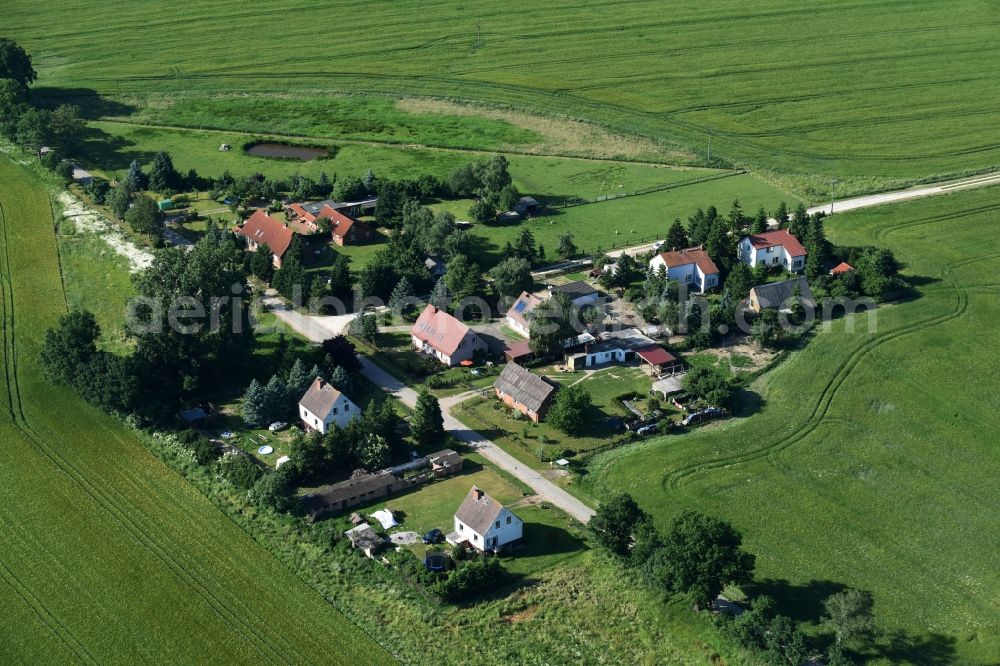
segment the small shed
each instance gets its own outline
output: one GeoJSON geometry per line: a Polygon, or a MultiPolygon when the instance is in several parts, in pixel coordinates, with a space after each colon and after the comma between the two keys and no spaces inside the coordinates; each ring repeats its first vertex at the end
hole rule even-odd
{"type": "Polygon", "coordinates": [[[172,199],[165,199],[158,202],[158,208],[162,211],[166,211],[172,209],[174,205],[172,199]]]}
{"type": "Polygon", "coordinates": [[[682,375],[672,375],[663,377],[654,382],[651,389],[654,393],[659,394],[665,399],[672,395],[683,392],[683,388],[681,379],[682,375]]]}
{"type": "Polygon", "coordinates": [[[529,341],[518,341],[507,344],[504,354],[508,362],[515,362],[522,363],[530,359],[533,353],[531,350],[529,341]]]}
{"type": "Polygon", "coordinates": [[[344,536],[349,540],[353,548],[360,550],[368,557],[372,558],[381,551],[387,541],[382,536],[375,532],[371,526],[365,523],[344,532],[344,536]]]}
{"type": "Polygon", "coordinates": [[[658,377],[667,371],[676,368],[680,363],[676,357],[659,345],[650,345],[636,350],[636,354],[639,359],[643,369],[645,371],[652,376],[658,377]]]}

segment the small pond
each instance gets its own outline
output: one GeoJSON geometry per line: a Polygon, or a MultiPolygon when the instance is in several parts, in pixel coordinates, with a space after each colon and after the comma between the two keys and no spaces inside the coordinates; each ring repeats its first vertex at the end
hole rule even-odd
{"type": "Polygon", "coordinates": [[[329,156],[329,149],[322,147],[294,145],[270,142],[254,143],[246,148],[246,153],[258,157],[288,159],[295,159],[306,161],[329,156]]]}

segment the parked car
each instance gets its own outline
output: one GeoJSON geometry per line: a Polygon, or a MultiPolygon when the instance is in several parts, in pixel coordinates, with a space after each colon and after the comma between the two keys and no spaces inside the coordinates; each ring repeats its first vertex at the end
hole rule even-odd
{"type": "Polygon", "coordinates": [[[658,430],[658,426],[655,422],[641,427],[635,432],[639,435],[655,434],[658,430]]]}
{"type": "Polygon", "coordinates": [[[722,417],[725,416],[725,411],[719,408],[709,407],[703,410],[689,414],[681,423],[683,426],[687,426],[696,423],[722,417]]]}
{"type": "Polygon", "coordinates": [[[653,243],[652,248],[654,251],[658,251],[665,243],[667,241],[663,240],[660,240],[653,243]]]}
{"type": "Polygon", "coordinates": [[[412,462],[415,462],[421,458],[420,454],[415,450],[411,450],[410,454],[410,458],[412,462]]]}
{"type": "Polygon", "coordinates": [[[270,432],[276,432],[281,430],[287,427],[289,425],[285,422],[281,421],[277,421],[270,424],[268,428],[270,432]]]}
{"type": "Polygon", "coordinates": [[[442,530],[438,528],[434,528],[425,534],[422,539],[424,544],[434,544],[439,543],[443,540],[443,535],[442,530]]]}

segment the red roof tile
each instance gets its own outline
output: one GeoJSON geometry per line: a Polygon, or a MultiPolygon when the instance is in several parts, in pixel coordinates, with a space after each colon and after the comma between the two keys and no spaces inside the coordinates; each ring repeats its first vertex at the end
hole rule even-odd
{"type": "Polygon", "coordinates": [[[806,255],[807,251],[797,238],[790,233],[787,229],[778,229],[748,236],[752,246],[756,249],[763,249],[776,246],[783,246],[786,252],[793,257],[806,255]]]}
{"type": "Polygon", "coordinates": [[[469,331],[469,327],[446,312],[438,309],[433,305],[429,304],[424,309],[411,329],[411,334],[441,353],[450,356],[454,354],[469,331]]]}
{"type": "Polygon", "coordinates": [[[706,275],[718,273],[719,270],[705,250],[700,246],[673,251],[664,252],[659,255],[668,268],[674,268],[694,263],[698,265],[699,269],[706,275]]]}
{"type": "Polygon", "coordinates": [[[262,209],[257,209],[246,221],[241,227],[237,227],[237,232],[257,244],[266,243],[275,256],[282,257],[291,242],[293,232],[278,220],[271,217],[262,209]]]}
{"type": "Polygon", "coordinates": [[[837,275],[849,272],[854,270],[854,267],[844,261],[839,264],[830,271],[830,275],[837,275]]]}
{"type": "Polygon", "coordinates": [[[339,212],[328,205],[324,205],[317,217],[317,218],[326,218],[331,221],[332,234],[340,238],[345,238],[350,229],[356,225],[360,228],[367,225],[339,212]]]}
{"type": "Polygon", "coordinates": [[[636,350],[637,355],[647,362],[654,365],[662,365],[677,361],[676,357],[658,345],[653,345],[636,350]]]}
{"type": "Polygon", "coordinates": [[[315,218],[312,214],[305,210],[301,205],[297,203],[293,203],[288,206],[291,211],[301,218],[309,222],[313,222],[315,218]]]}

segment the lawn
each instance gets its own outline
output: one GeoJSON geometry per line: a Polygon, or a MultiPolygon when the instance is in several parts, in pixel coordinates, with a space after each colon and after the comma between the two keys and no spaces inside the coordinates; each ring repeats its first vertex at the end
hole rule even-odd
{"type": "Polygon", "coordinates": [[[456,416],[501,446],[512,455],[533,467],[549,470],[549,461],[603,447],[609,444],[609,439],[622,431],[613,423],[630,414],[615,398],[626,393],[637,392],[641,395],[647,394],[651,385],[651,379],[639,369],[612,367],[585,377],[583,373],[545,373],[564,386],[578,381],[591,395],[594,405],[591,421],[584,434],[574,437],[568,436],[544,422],[535,424],[524,418],[513,418],[508,411],[495,409],[495,401],[492,397],[471,399],[458,407],[456,416]]]}
{"type": "Polygon", "coordinates": [[[0,161],[0,264],[3,301],[3,355],[7,378],[0,391],[9,408],[0,422],[6,460],[0,475],[4,553],[0,590],[8,631],[3,644],[4,660],[14,663],[115,662],[127,655],[139,661],[321,661],[387,663],[391,658],[374,641],[292,574],[198,492],[152,456],[121,423],[96,411],[63,387],[53,386],[42,378],[37,358],[44,332],[65,310],[53,229],[48,194],[38,183],[6,159],[0,161]]]}
{"type": "Polygon", "coordinates": [[[496,474],[493,470],[483,466],[483,459],[478,456],[470,457],[463,454],[465,458],[462,472],[458,475],[432,482],[410,492],[390,497],[371,504],[353,508],[352,512],[368,515],[377,510],[388,507],[404,516],[398,529],[418,532],[423,534],[436,527],[447,533],[453,530],[453,515],[473,484],[480,487],[502,504],[510,504],[522,499],[522,493],[513,485],[496,474]]]}
{"type": "Polygon", "coordinates": [[[124,326],[127,300],[136,293],[131,280],[129,261],[117,253],[98,235],[77,229],[72,223],[64,220],[60,223],[57,233],[60,269],[66,278],[65,294],[68,307],[85,309],[93,313],[102,329],[101,347],[111,351],[123,351],[129,347],[124,326]]]}
{"type": "MultiPolygon", "coordinates": [[[[351,3],[195,2],[182,6],[99,6],[82,13],[68,0],[44,3],[15,0],[5,5],[6,33],[29,47],[50,96],[82,96],[94,91],[117,98],[101,111],[125,117],[136,107],[151,121],[356,139],[459,144],[471,147],[530,146],[540,132],[513,117],[500,121],[490,113],[512,108],[533,119],[583,119],[653,144],[669,160],[703,161],[711,129],[713,157],[781,174],[813,198],[827,196],[831,176],[839,178],[842,193],[994,166],[1000,157],[999,87],[993,72],[995,16],[989,3],[908,3],[902,6],[869,0],[847,4],[826,0],[805,5],[787,0],[753,0],[738,6],[719,0],[673,7],[668,15],[654,15],[644,3],[594,2],[583,13],[571,2],[534,3],[518,0],[473,16],[454,4],[424,5],[408,0],[365,8],[365,29],[315,50],[289,47],[313,43],[316,25],[350,24],[357,16],[351,3]],[[461,115],[443,105],[400,113],[400,105],[367,96],[340,97],[338,93],[369,93],[477,102],[490,108],[479,115],[461,115]],[[51,30],[65,15],[73,15],[73,30],[51,30]]],[[[580,133],[564,129],[546,141],[569,152],[580,133]]],[[[622,151],[601,146],[603,155],[616,156],[622,151]]]]}
{"type": "MultiPolygon", "coordinates": [[[[480,487],[496,500],[509,507],[522,499],[524,493],[509,481],[498,475],[486,461],[476,454],[464,454],[465,460],[463,470],[459,475],[425,485],[411,492],[391,497],[353,510],[366,515],[383,508],[389,508],[402,517],[399,527],[389,531],[415,531],[422,535],[436,527],[447,533],[453,530],[453,516],[473,485],[480,487]]],[[[526,576],[538,574],[585,550],[586,546],[578,524],[572,525],[570,519],[560,511],[544,503],[533,503],[511,508],[524,521],[524,538],[512,553],[503,557],[505,569],[518,576],[526,576]]],[[[431,548],[439,549],[443,546],[428,547],[421,543],[409,548],[418,558],[431,548]]],[[[339,521],[346,530],[349,526],[342,516],[339,521]]]]}
{"type": "Polygon", "coordinates": [[[475,367],[445,367],[429,356],[419,353],[413,348],[410,334],[406,332],[379,332],[378,337],[378,346],[374,347],[361,341],[355,341],[356,346],[375,363],[410,386],[418,390],[425,388],[435,395],[442,397],[491,386],[499,373],[499,368],[492,368],[482,365],[475,367]],[[434,374],[427,374],[422,368],[433,368],[434,374]]]}
{"type": "Polygon", "coordinates": [[[773,371],[756,380],[751,389],[761,395],[763,407],[757,414],[707,430],[615,450],[597,458],[587,478],[594,493],[628,488],[662,527],[681,508],[695,508],[730,520],[745,535],[748,548],[758,554],[758,591],[774,595],[785,610],[811,626],[820,617],[822,597],[845,584],[873,592],[878,621],[886,635],[870,658],[896,663],[950,662],[974,664],[995,663],[1000,653],[1000,604],[992,591],[1000,584],[996,517],[1000,496],[995,480],[1000,470],[997,433],[1000,429],[1000,361],[990,350],[1000,347],[1000,307],[994,275],[1000,266],[1000,241],[994,231],[1000,189],[994,188],[835,216],[826,225],[833,242],[844,244],[872,243],[893,249],[916,288],[914,299],[878,308],[877,331],[869,334],[863,320],[851,334],[844,330],[851,318],[839,320],[773,371]]]}

